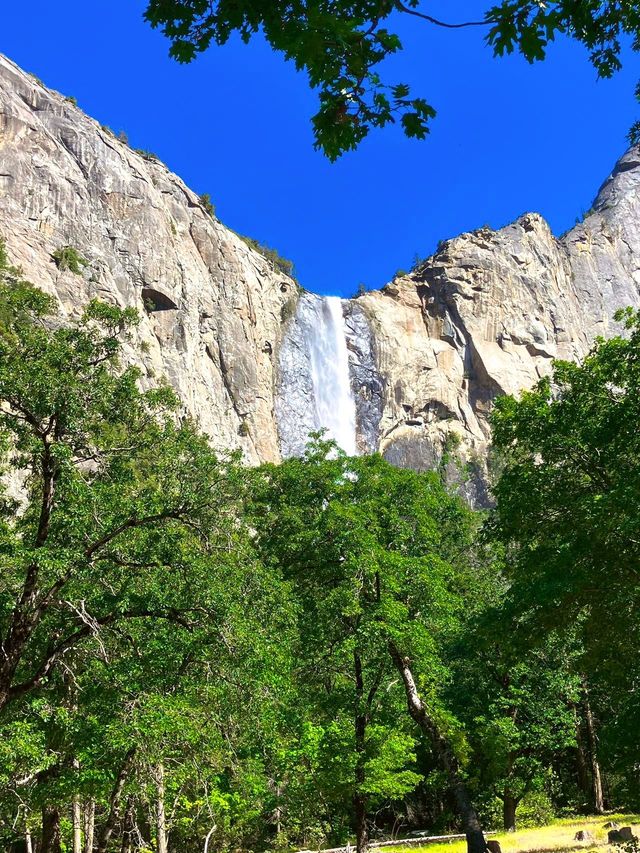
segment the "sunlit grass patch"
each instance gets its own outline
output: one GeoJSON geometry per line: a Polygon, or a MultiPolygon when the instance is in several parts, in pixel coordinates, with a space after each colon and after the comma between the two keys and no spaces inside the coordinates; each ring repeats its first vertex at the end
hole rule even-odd
{"type": "MultiPolygon", "coordinates": [[[[634,833],[640,835],[640,815],[611,814],[602,816],[575,817],[559,819],[547,826],[523,829],[513,833],[497,833],[490,836],[500,842],[503,853],[544,853],[544,851],[566,851],[584,848],[591,849],[606,846],[608,830],[604,828],[604,824],[610,821],[616,821],[622,826],[632,825],[634,833]],[[588,830],[593,836],[593,840],[581,842],[575,840],[575,835],[581,829],[588,830]]],[[[385,853],[454,853],[466,853],[466,843],[463,839],[450,842],[441,842],[419,846],[411,846],[385,849],[385,853]]]]}

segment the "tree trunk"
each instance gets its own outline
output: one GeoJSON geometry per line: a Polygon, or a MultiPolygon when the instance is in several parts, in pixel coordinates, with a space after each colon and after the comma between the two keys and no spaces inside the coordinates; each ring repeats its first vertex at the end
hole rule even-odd
{"type": "Polygon", "coordinates": [[[275,786],[276,802],[276,806],[274,812],[274,818],[276,829],[276,836],[279,837],[282,831],[282,809],[281,805],[282,789],[280,782],[276,783],[274,782],[275,786]]]}
{"type": "Polygon", "coordinates": [[[518,803],[518,799],[513,794],[510,789],[505,788],[503,796],[503,827],[506,832],[514,832],[516,828],[516,812],[518,803]]]}
{"type": "Polygon", "coordinates": [[[367,713],[364,704],[364,685],[361,659],[358,653],[354,651],[355,693],[355,715],[354,719],[356,760],[355,769],[355,792],[353,796],[354,820],[355,824],[357,853],[366,853],[368,846],[367,817],[367,799],[361,790],[365,780],[366,740],[367,713]]]}
{"type": "Polygon", "coordinates": [[[93,853],[93,847],[95,823],[95,800],[91,799],[88,803],[85,804],[84,813],[84,848],[83,853],[93,853]]]}
{"type": "Polygon", "coordinates": [[[132,853],[133,847],[135,824],[135,819],[134,802],[132,797],[128,797],[122,828],[122,836],[121,853],[132,853]]]}
{"type": "Polygon", "coordinates": [[[60,813],[55,807],[45,806],[42,811],[42,833],[41,838],[40,853],[61,853],[60,822],[60,813]]]}
{"type": "Polygon", "coordinates": [[[356,845],[357,853],[366,853],[368,846],[367,809],[366,798],[360,794],[356,793],[353,798],[354,813],[356,832],[356,845]]]}
{"type": "Polygon", "coordinates": [[[576,774],[578,787],[581,792],[590,798],[592,794],[592,789],[588,767],[586,751],[583,738],[582,723],[577,707],[574,703],[573,707],[576,743],[576,749],[575,753],[576,761],[576,774]]]}
{"type": "Polygon", "coordinates": [[[25,853],[33,853],[33,845],[31,833],[29,829],[30,828],[26,828],[25,833],[25,853]]]}
{"type": "Polygon", "coordinates": [[[110,840],[116,826],[120,819],[120,812],[121,798],[127,775],[132,761],[135,754],[135,747],[132,747],[126,754],[119,773],[116,779],[110,796],[109,805],[109,811],[101,832],[96,853],[107,853],[110,840]]]}
{"type": "Polygon", "coordinates": [[[592,773],[592,788],[593,806],[596,814],[604,814],[604,805],[603,788],[600,767],[597,755],[597,737],[594,719],[590,703],[587,685],[583,681],[583,697],[585,712],[585,718],[592,773]]]}
{"type": "Polygon", "coordinates": [[[429,716],[427,710],[418,693],[408,660],[402,656],[393,642],[389,642],[388,648],[393,661],[404,683],[409,713],[430,740],[438,764],[448,777],[466,837],[468,853],[486,853],[487,849],[486,841],[476,812],[461,774],[459,763],[449,743],[440,733],[436,724],[429,716]]]}
{"type": "Polygon", "coordinates": [[[159,763],[156,768],[157,801],[156,806],[156,829],[157,853],[167,853],[167,840],[166,821],[165,798],[165,773],[163,764],[159,763]]]}
{"type": "Polygon", "coordinates": [[[82,848],[82,817],[80,800],[79,795],[75,794],[73,798],[72,805],[73,846],[73,853],[83,853],[82,848]]]}

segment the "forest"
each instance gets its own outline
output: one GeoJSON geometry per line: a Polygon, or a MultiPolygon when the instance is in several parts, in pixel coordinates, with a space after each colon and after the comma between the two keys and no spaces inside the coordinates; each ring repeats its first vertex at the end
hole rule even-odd
{"type": "Polygon", "coordinates": [[[379,455],[348,457],[320,433],[311,436],[304,457],[248,469],[235,454],[217,454],[165,384],[143,389],[138,371],[120,357],[138,315],[94,300],[76,322],[61,325],[52,299],[23,277],[0,247],[0,564],[0,847],[18,853],[132,853],[136,851],[285,851],[351,844],[364,853],[374,839],[401,837],[417,829],[465,833],[471,853],[487,850],[483,830],[542,824],[557,816],[640,808],[638,667],[640,638],[637,615],[640,563],[640,313],[619,313],[620,335],[597,342],[581,364],[555,361],[552,375],[521,396],[495,400],[490,466],[495,507],[473,512],[446,483],[442,470],[418,473],[393,467],[379,455]]]}

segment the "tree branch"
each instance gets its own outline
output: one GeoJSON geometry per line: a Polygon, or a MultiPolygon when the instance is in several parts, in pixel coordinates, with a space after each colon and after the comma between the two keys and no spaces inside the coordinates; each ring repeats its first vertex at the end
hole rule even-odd
{"type": "Polygon", "coordinates": [[[7,703],[27,693],[38,686],[48,675],[58,660],[68,651],[73,648],[82,640],[96,633],[98,627],[103,627],[121,619],[150,618],[167,620],[180,625],[188,631],[193,631],[193,625],[178,611],[173,608],[165,612],[146,610],[127,611],[120,613],[113,613],[97,618],[92,617],[90,622],[62,640],[57,638],[49,644],[44,657],[36,671],[27,679],[20,683],[9,687],[7,691],[7,703]]]}
{"type": "Polygon", "coordinates": [[[171,519],[178,520],[183,520],[182,513],[179,509],[173,509],[165,512],[139,518],[133,517],[119,525],[86,548],[85,553],[85,557],[89,559],[101,548],[110,542],[122,533],[129,529],[137,528],[153,522],[171,519]]]}
{"type": "Polygon", "coordinates": [[[450,23],[442,21],[434,17],[418,11],[407,6],[400,0],[395,0],[395,7],[400,11],[410,15],[418,17],[428,22],[441,27],[449,29],[459,29],[471,27],[486,26],[491,24],[491,20],[476,21],[472,21],[457,23],[450,23]]]}

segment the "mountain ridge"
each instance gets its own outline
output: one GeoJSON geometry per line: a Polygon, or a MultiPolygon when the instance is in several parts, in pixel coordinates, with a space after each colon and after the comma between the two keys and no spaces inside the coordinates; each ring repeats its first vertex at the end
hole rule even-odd
{"type": "MultiPolygon", "coordinates": [[[[297,428],[286,396],[301,389],[283,387],[281,355],[287,350],[289,385],[309,369],[288,345],[295,337],[300,286],[209,213],[196,194],[160,161],[130,148],[64,98],[0,55],[0,230],[13,260],[30,280],[57,298],[62,316],[73,317],[92,296],[139,309],[143,319],[125,356],[140,365],[146,384],[165,376],[177,390],[186,411],[197,418],[218,448],[240,448],[248,463],[279,460],[282,432],[297,428]],[[52,255],[63,246],[72,246],[89,262],[79,275],[58,269],[52,255]]],[[[489,439],[488,413],[496,394],[519,392],[549,372],[553,357],[579,359],[597,336],[618,330],[612,318],[617,307],[640,306],[640,149],[631,149],[621,158],[600,189],[586,219],[557,239],[541,215],[528,212],[500,230],[481,228],[449,240],[414,270],[380,289],[343,301],[360,451],[378,450],[394,463],[420,469],[436,466],[455,444],[458,469],[482,469],[489,439]]],[[[466,488],[471,500],[482,500],[483,485],[473,472],[466,488]]]]}

